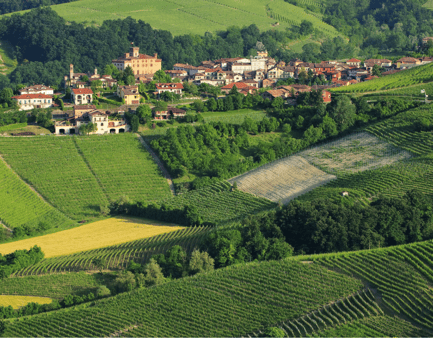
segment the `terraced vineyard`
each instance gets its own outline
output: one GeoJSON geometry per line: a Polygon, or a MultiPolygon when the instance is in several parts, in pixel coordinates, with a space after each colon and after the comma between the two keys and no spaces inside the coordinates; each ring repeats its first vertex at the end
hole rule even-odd
{"type": "Polygon", "coordinates": [[[353,173],[367,170],[371,170],[388,165],[410,158],[411,154],[380,139],[364,132],[349,135],[326,144],[302,151],[299,155],[312,164],[331,174],[338,174],[353,173]]]}
{"type": "Polygon", "coordinates": [[[221,269],[208,274],[199,275],[169,282],[160,286],[146,289],[141,289],[98,301],[92,306],[83,306],[79,309],[67,309],[49,314],[30,317],[26,320],[7,321],[4,337],[101,337],[108,336],[173,337],[233,337],[245,335],[266,325],[300,317],[310,311],[359,291],[363,286],[360,281],[344,275],[332,272],[316,264],[309,265],[301,264],[291,260],[284,260],[249,264],[221,269]]]}
{"type": "Polygon", "coordinates": [[[164,253],[174,245],[181,245],[190,254],[203,238],[211,229],[210,227],[201,227],[195,226],[168,233],[161,234],[153,237],[141,239],[121,244],[93,250],[81,252],[65,256],[60,256],[51,258],[47,258],[32,266],[27,267],[15,273],[14,276],[24,276],[46,274],[52,274],[58,272],[89,270],[98,270],[91,262],[95,259],[103,259],[106,263],[106,269],[115,270],[124,269],[130,260],[143,264],[147,262],[153,254],[164,253]]]}
{"type": "Polygon", "coordinates": [[[202,218],[204,222],[219,224],[236,220],[244,217],[248,215],[255,214],[275,207],[275,204],[263,198],[257,198],[251,195],[238,190],[232,190],[230,183],[224,181],[205,187],[201,189],[192,191],[163,200],[159,201],[158,204],[164,204],[171,207],[183,209],[186,205],[195,207],[202,218]]]}
{"type": "Polygon", "coordinates": [[[420,89],[424,89],[421,83],[427,83],[433,80],[433,64],[428,64],[413,68],[382,77],[365,82],[348,86],[345,86],[333,89],[333,91],[348,93],[361,93],[373,91],[386,90],[411,86],[413,85],[420,84],[420,89]]]}
{"type": "Polygon", "coordinates": [[[429,131],[417,132],[414,125],[416,120],[424,118],[428,119],[432,122],[433,118],[431,111],[432,111],[433,107],[430,103],[419,107],[417,109],[404,112],[394,117],[374,125],[368,127],[366,130],[370,133],[396,146],[406,150],[414,154],[419,155],[430,154],[433,150],[433,132],[429,131]]]}
{"type": "Polygon", "coordinates": [[[10,138],[6,137],[0,139],[0,152],[4,158],[21,177],[30,184],[54,206],[75,220],[80,220],[100,216],[99,205],[107,205],[109,201],[125,195],[147,201],[170,196],[170,191],[166,181],[159,172],[157,166],[135,136],[128,134],[116,136],[56,137],[10,138]]]}
{"type": "Polygon", "coordinates": [[[149,153],[141,144],[133,134],[127,133],[117,136],[94,136],[80,137],[74,136],[73,139],[77,145],[85,160],[87,162],[109,200],[116,200],[120,197],[125,195],[134,200],[154,201],[171,196],[169,186],[157,166],[152,159],[149,153]]]}
{"type": "Polygon", "coordinates": [[[236,177],[229,180],[230,184],[236,182],[239,190],[261,197],[266,198],[274,202],[281,202],[285,204],[298,196],[307,192],[336,178],[335,176],[326,173],[311,165],[304,159],[298,156],[291,156],[273,162],[236,177]]]}
{"type": "MultiPolygon", "coordinates": [[[[320,309],[311,312],[297,319],[281,322],[276,325],[284,331],[287,337],[303,337],[318,334],[324,329],[333,328],[344,323],[350,323],[362,319],[377,316],[383,316],[384,313],[376,302],[374,297],[370,290],[367,289],[358,293],[337,301],[320,309]]],[[[259,337],[264,335],[263,331],[258,331],[247,335],[250,337],[259,337]]]]}
{"type": "Polygon", "coordinates": [[[35,226],[42,222],[49,228],[72,226],[74,223],[64,215],[47,203],[33,191],[9,168],[6,165],[2,159],[0,159],[0,221],[9,227],[13,228],[24,225],[35,226]]]}
{"type": "Polygon", "coordinates": [[[358,277],[370,283],[382,294],[382,302],[389,312],[401,315],[420,326],[433,331],[433,293],[431,286],[433,279],[433,241],[406,245],[380,250],[365,251],[352,253],[348,255],[320,256],[313,261],[322,264],[333,270],[338,270],[344,273],[358,277]]]}

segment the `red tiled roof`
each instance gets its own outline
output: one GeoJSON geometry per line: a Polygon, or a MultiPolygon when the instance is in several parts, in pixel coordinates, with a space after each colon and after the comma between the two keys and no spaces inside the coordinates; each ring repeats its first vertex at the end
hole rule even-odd
{"type": "Polygon", "coordinates": [[[156,88],[159,89],[163,90],[166,89],[183,89],[183,84],[181,83],[156,83],[156,88]]]}
{"type": "Polygon", "coordinates": [[[92,89],[88,88],[80,88],[78,89],[72,89],[72,92],[77,95],[80,94],[93,94],[93,93],[92,89]]]}
{"type": "Polygon", "coordinates": [[[242,82],[234,82],[222,87],[221,89],[224,90],[230,89],[231,90],[236,84],[237,89],[245,89],[249,87],[248,85],[242,82]]]}
{"type": "Polygon", "coordinates": [[[11,97],[14,99],[52,99],[53,96],[52,95],[38,94],[23,94],[25,95],[19,95],[11,97]]]}
{"type": "Polygon", "coordinates": [[[355,58],[353,58],[346,61],[347,62],[360,62],[362,61],[355,58]]]}

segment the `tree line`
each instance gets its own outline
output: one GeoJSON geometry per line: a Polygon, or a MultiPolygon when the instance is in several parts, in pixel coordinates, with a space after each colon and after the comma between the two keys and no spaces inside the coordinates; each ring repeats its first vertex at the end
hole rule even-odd
{"type": "Polygon", "coordinates": [[[4,256],[0,254],[0,278],[6,278],[10,276],[14,272],[18,271],[23,268],[36,264],[44,258],[44,254],[41,249],[41,248],[35,245],[34,247],[28,250],[17,250],[12,253],[4,255],[4,256]]]}

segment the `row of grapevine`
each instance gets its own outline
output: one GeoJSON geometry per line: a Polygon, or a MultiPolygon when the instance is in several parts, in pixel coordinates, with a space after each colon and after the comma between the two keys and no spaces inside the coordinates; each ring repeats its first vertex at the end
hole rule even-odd
{"type": "Polygon", "coordinates": [[[332,302],[359,291],[363,286],[360,281],[341,274],[335,273],[315,264],[307,265],[289,260],[254,263],[220,269],[208,274],[201,274],[186,278],[175,280],[153,288],[139,289],[76,308],[71,308],[51,313],[33,316],[26,319],[15,319],[7,322],[4,337],[103,337],[113,335],[127,336],[131,333],[145,337],[238,337],[259,329],[268,324],[274,324],[288,319],[292,320],[332,302]]]}
{"type": "Polygon", "coordinates": [[[106,268],[111,270],[124,269],[130,260],[143,264],[147,262],[153,254],[165,253],[170,248],[175,245],[181,245],[190,254],[212,228],[203,226],[192,227],[173,232],[165,233],[152,237],[94,250],[85,251],[69,255],[49,258],[43,260],[35,265],[24,268],[13,275],[16,277],[46,274],[51,274],[60,272],[90,270],[97,270],[92,261],[96,259],[102,259],[106,261],[106,268]]]}
{"type": "MultiPolygon", "coordinates": [[[[314,335],[325,329],[338,327],[339,325],[374,316],[379,316],[384,314],[376,302],[374,297],[370,290],[366,289],[356,294],[337,301],[332,304],[323,307],[294,320],[289,320],[281,322],[275,325],[282,329],[285,333],[287,337],[302,337],[314,335]]],[[[264,331],[258,331],[247,336],[251,337],[259,337],[263,335],[264,331]]]]}

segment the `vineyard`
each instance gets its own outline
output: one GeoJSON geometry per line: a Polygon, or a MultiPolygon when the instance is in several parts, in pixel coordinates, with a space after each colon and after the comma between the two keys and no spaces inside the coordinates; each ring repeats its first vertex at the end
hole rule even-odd
{"type": "Polygon", "coordinates": [[[250,263],[250,264],[225,268],[203,275],[198,275],[169,282],[160,286],[147,289],[140,289],[98,301],[92,306],[84,306],[79,309],[66,309],[53,313],[31,317],[26,320],[7,321],[4,337],[99,337],[120,335],[130,337],[233,337],[245,335],[255,330],[260,330],[264,325],[273,324],[290,319],[296,319],[333,301],[343,298],[363,289],[360,281],[341,274],[335,273],[315,264],[305,265],[290,260],[250,263]]]}
{"type": "Polygon", "coordinates": [[[81,295],[93,292],[93,294],[99,285],[108,285],[111,274],[99,274],[101,273],[91,274],[81,272],[79,273],[68,273],[47,275],[6,278],[2,280],[0,288],[0,298],[3,295],[16,295],[39,296],[43,296],[57,299],[61,299],[70,294],[81,295]]]}
{"type": "Polygon", "coordinates": [[[19,249],[28,249],[36,245],[40,246],[45,254],[45,258],[65,255],[105,247],[154,236],[160,234],[176,231],[181,227],[156,221],[150,221],[143,219],[117,217],[91,223],[75,228],[55,233],[0,245],[0,253],[7,254],[19,249]]]}
{"type": "Polygon", "coordinates": [[[48,304],[52,302],[52,299],[48,298],[40,297],[30,296],[0,295],[0,306],[11,306],[15,309],[17,309],[26,305],[31,302],[33,302],[41,304],[48,304]]]}
{"type": "Polygon", "coordinates": [[[10,169],[6,165],[0,158],[0,220],[6,225],[12,228],[24,225],[29,225],[36,226],[42,221],[48,228],[67,226],[72,226],[73,222],[66,217],[43,200],[33,191],[10,169]]]}
{"type": "Polygon", "coordinates": [[[67,215],[76,220],[88,219],[100,216],[100,205],[107,205],[109,201],[125,195],[147,201],[170,196],[169,186],[158,170],[157,166],[151,158],[149,153],[143,148],[137,138],[130,134],[119,136],[56,137],[47,136],[39,138],[0,138],[0,152],[4,158],[21,177],[30,184],[54,206],[67,215]]]}
{"type": "Polygon", "coordinates": [[[365,82],[348,86],[345,86],[333,89],[338,92],[351,93],[362,93],[374,91],[379,91],[406,87],[418,84],[420,84],[419,89],[420,90],[424,88],[423,83],[427,83],[433,81],[433,64],[427,64],[421,66],[409,69],[365,82]]]}
{"type": "Polygon", "coordinates": [[[230,179],[229,182],[233,184],[235,182],[240,190],[276,202],[280,201],[285,204],[298,196],[318,187],[336,178],[335,176],[327,174],[310,164],[304,159],[298,156],[292,156],[278,160],[253,170],[237,177],[230,179]]]}
{"type": "Polygon", "coordinates": [[[433,279],[433,242],[426,242],[394,247],[386,249],[357,252],[346,255],[338,255],[318,256],[313,262],[324,265],[332,270],[337,270],[343,273],[363,279],[375,287],[382,296],[381,301],[389,313],[394,313],[404,317],[422,327],[433,330],[433,293],[431,286],[433,279]]]}
{"type": "Polygon", "coordinates": [[[233,190],[230,183],[226,182],[221,182],[210,185],[198,190],[195,190],[182,194],[164,200],[158,201],[158,204],[164,204],[172,208],[182,209],[186,206],[195,207],[202,218],[204,222],[219,224],[240,219],[248,215],[255,214],[275,207],[275,204],[265,199],[255,197],[250,194],[237,190],[233,190]]]}
{"type": "Polygon", "coordinates": [[[29,278],[34,277],[30,275],[51,274],[58,272],[89,270],[97,270],[92,261],[96,259],[104,260],[106,263],[105,269],[114,270],[125,269],[129,261],[132,260],[137,263],[143,264],[147,262],[153,254],[164,253],[174,245],[179,245],[183,247],[187,253],[191,253],[198,245],[211,228],[202,226],[196,226],[179,230],[129,242],[88,251],[84,251],[77,253],[59,257],[47,258],[32,266],[27,267],[15,273],[14,276],[25,276],[29,278]]]}

